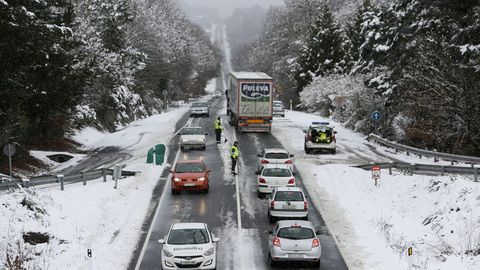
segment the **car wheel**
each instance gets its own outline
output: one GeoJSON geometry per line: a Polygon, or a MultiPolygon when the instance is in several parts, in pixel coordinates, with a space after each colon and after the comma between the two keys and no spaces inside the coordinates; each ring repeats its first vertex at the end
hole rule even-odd
{"type": "Polygon", "coordinates": [[[336,149],[332,149],[331,152],[331,154],[336,154],[336,149]]]}
{"type": "Polygon", "coordinates": [[[275,217],[271,216],[270,212],[269,211],[267,215],[270,223],[275,223],[275,217]]]}
{"type": "Polygon", "coordinates": [[[306,145],[305,143],[304,148],[306,154],[310,154],[311,152],[311,151],[306,145]]]}
{"type": "Polygon", "coordinates": [[[260,192],[257,190],[257,197],[261,199],[265,196],[260,192]]]}
{"type": "Polygon", "coordinates": [[[209,192],[209,186],[207,186],[207,188],[202,192],[207,193],[209,192]]]}
{"type": "Polygon", "coordinates": [[[268,259],[269,257],[269,263],[271,267],[276,267],[277,266],[277,262],[275,262],[272,258],[270,254],[269,253],[268,259]]]}
{"type": "Polygon", "coordinates": [[[172,194],[173,195],[177,195],[178,193],[178,191],[173,189],[171,190],[172,194]]]}
{"type": "Polygon", "coordinates": [[[308,221],[308,213],[303,219],[307,221],[308,221]]]}
{"type": "Polygon", "coordinates": [[[315,268],[319,268],[321,264],[321,260],[319,258],[319,261],[313,263],[313,265],[315,268]]]}

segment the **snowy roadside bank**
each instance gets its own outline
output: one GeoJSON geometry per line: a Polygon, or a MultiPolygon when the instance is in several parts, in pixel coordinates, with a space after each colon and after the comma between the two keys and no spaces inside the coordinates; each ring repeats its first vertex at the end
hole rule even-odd
{"type": "Polygon", "coordinates": [[[307,126],[313,121],[325,120],[312,115],[296,112],[288,112],[286,118],[274,122],[274,128],[272,132],[288,150],[296,155],[296,167],[300,172],[305,185],[335,238],[350,269],[407,269],[410,258],[406,255],[408,247],[413,247],[413,263],[417,269],[478,269],[480,262],[480,186],[464,177],[450,176],[424,176],[420,175],[408,176],[395,172],[390,176],[387,171],[383,171],[379,186],[375,187],[370,172],[350,167],[358,159],[358,155],[379,158],[362,143],[363,137],[336,124],[339,155],[305,155],[303,151],[303,137],[302,128],[307,126]]]}
{"type": "Polygon", "coordinates": [[[95,148],[109,146],[116,146],[131,152],[132,158],[127,161],[125,169],[142,172],[136,176],[120,179],[118,189],[113,188],[114,184],[110,179],[105,184],[101,179],[88,182],[86,186],[79,184],[67,185],[64,192],[54,188],[19,190],[0,196],[0,224],[5,225],[0,227],[0,265],[4,265],[18,256],[25,269],[90,269],[126,269],[140,236],[140,230],[149,207],[152,192],[163,170],[163,166],[145,164],[146,154],[149,148],[158,143],[167,144],[174,132],[176,122],[189,109],[185,107],[137,121],[115,133],[105,134],[92,129],[85,129],[73,138],[83,143],[85,148],[95,148]],[[87,257],[87,249],[92,249],[92,258],[87,257]],[[32,238],[28,232],[41,233],[32,238]],[[43,238],[49,238],[47,243],[43,238]]]}

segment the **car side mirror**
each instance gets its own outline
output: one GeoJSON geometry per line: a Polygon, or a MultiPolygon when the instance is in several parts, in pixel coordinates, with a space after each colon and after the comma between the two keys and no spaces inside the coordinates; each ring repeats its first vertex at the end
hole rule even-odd
{"type": "Polygon", "coordinates": [[[258,153],[260,154],[257,154],[257,157],[262,157],[262,154],[258,153]]]}
{"type": "Polygon", "coordinates": [[[323,234],[321,230],[317,230],[316,233],[318,235],[322,235],[323,234]]]}
{"type": "Polygon", "coordinates": [[[307,133],[307,130],[305,129],[303,129],[303,133],[307,133]]]}
{"type": "Polygon", "coordinates": [[[260,175],[260,171],[256,171],[255,173],[256,175],[260,175]]]}
{"type": "Polygon", "coordinates": [[[334,134],[337,134],[337,131],[334,131],[334,134]]]}
{"type": "Polygon", "coordinates": [[[306,200],[307,199],[310,197],[307,195],[304,196],[306,200]]]}
{"type": "Polygon", "coordinates": [[[294,157],[294,154],[290,154],[289,157],[292,157],[290,158],[294,157]]]}
{"type": "Polygon", "coordinates": [[[165,240],[163,239],[159,239],[158,242],[160,244],[165,244],[165,240]]]}
{"type": "Polygon", "coordinates": [[[205,171],[208,173],[209,173],[212,171],[210,170],[205,171]]]}
{"type": "Polygon", "coordinates": [[[213,237],[212,240],[212,242],[219,242],[220,240],[221,239],[217,237],[213,237]]]}
{"type": "Polygon", "coordinates": [[[208,133],[205,133],[206,136],[208,136],[208,133]]]}
{"type": "Polygon", "coordinates": [[[292,175],[296,176],[298,174],[296,172],[292,172],[292,175]]]}
{"type": "Polygon", "coordinates": [[[265,231],[265,234],[273,234],[273,231],[271,230],[267,230],[269,231],[265,231]]]}

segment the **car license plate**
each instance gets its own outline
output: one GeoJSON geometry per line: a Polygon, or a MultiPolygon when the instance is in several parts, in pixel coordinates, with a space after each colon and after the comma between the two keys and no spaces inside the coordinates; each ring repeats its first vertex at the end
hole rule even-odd
{"type": "Polygon", "coordinates": [[[304,254],[298,253],[289,253],[288,256],[292,258],[298,258],[303,257],[304,254]]]}
{"type": "Polygon", "coordinates": [[[186,187],[192,187],[196,185],[193,183],[187,183],[183,185],[186,187]]]}
{"type": "Polygon", "coordinates": [[[283,205],[283,209],[295,209],[294,205],[283,205]]]}
{"type": "Polygon", "coordinates": [[[188,260],[184,260],[182,263],[182,264],[187,265],[191,265],[197,263],[194,261],[188,260]]]}

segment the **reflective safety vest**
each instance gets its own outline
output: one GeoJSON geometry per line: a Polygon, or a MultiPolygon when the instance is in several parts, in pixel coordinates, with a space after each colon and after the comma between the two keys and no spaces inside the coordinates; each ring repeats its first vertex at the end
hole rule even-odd
{"type": "Polygon", "coordinates": [[[220,120],[216,119],[218,120],[215,120],[214,125],[214,129],[222,129],[221,123],[220,120]]]}
{"type": "Polygon", "coordinates": [[[237,147],[236,146],[232,146],[231,149],[231,157],[235,159],[238,158],[239,154],[239,151],[237,147]]]}

